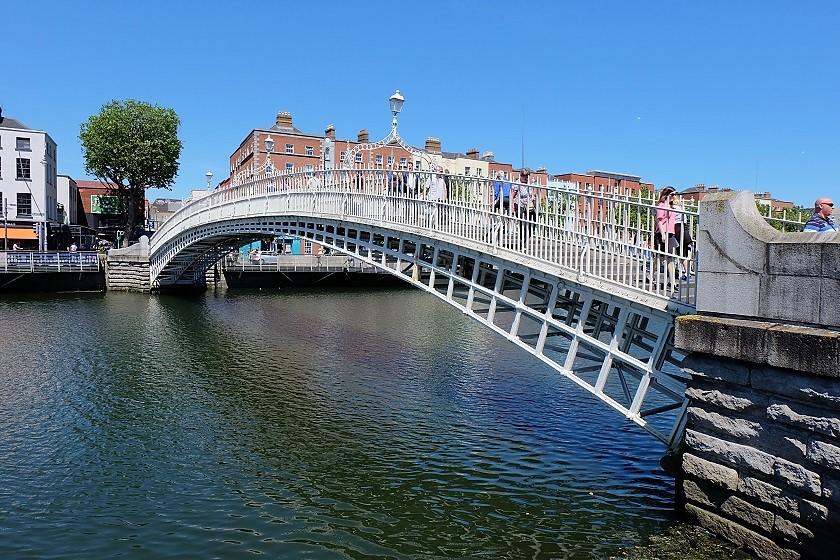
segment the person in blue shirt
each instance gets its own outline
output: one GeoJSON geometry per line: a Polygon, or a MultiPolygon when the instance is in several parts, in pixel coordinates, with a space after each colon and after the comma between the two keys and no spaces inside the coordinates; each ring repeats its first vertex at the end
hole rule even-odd
{"type": "Polygon", "coordinates": [[[494,191],[494,209],[498,211],[501,209],[505,214],[509,214],[510,212],[511,184],[507,181],[504,180],[502,172],[501,171],[496,173],[496,180],[493,185],[494,191]]]}
{"type": "Polygon", "coordinates": [[[816,199],[814,213],[806,223],[803,231],[808,232],[836,232],[838,229],[833,219],[832,215],[834,204],[830,198],[823,197],[816,199]]]}

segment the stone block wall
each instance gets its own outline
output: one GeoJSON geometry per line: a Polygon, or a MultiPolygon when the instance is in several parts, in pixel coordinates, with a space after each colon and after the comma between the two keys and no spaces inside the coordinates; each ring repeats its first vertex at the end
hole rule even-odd
{"type": "Polygon", "coordinates": [[[110,291],[125,291],[146,293],[150,291],[150,268],[149,263],[112,261],[110,259],[107,264],[106,277],[106,289],[110,291]]]}
{"type": "Polygon", "coordinates": [[[763,559],[800,558],[834,559],[840,558],[840,379],[708,354],[693,353],[686,360],[685,367],[691,378],[687,392],[689,403],[681,476],[678,484],[687,517],[763,559]]]}
{"type": "Polygon", "coordinates": [[[149,242],[148,237],[142,236],[139,243],[126,248],[109,250],[106,260],[106,290],[150,293],[150,275],[149,242]]]}

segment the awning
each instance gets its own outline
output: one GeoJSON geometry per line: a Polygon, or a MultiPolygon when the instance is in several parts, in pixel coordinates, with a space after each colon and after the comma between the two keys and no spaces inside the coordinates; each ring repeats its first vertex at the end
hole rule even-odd
{"type": "Polygon", "coordinates": [[[6,239],[25,240],[37,240],[38,237],[35,231],[33,231],[31,227],[25,228],[17,228],[9,227],[8,229],[4,228],[0,224],[0,238],[6,239]]]}

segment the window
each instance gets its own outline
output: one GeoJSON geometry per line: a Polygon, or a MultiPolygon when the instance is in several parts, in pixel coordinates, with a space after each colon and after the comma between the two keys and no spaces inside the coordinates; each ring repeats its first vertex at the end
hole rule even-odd
{"type": "Polygon", "coordinates": [[[389,166],[393,166],[394,162],[394,156],[388,156],[388,164],[389,166]]]}
{"type": "Polygon", "coordinates": [[[416,160],[414,165],[414,169],[416,170],[420,170],[421,168],[421,162],[420,160],[416,160]]]}
{"type": "Polygon", "coordinates": [[[407,158],[405,157],[401,157],[400,160],[400,167],[406,167],[407,163],[407,158]]]}
{"type": "Polygon", "coordinates": [[[288,142],[285,146],[285,153],[288,154],[294,154],[294,145],[292,144],[288,144],[288,142]]]}
{"type": "Polygon", "coordinates": [[[285,168],[287,172],[293,172],[294,170],[294,165],[291,163],[286,163],[285,168]]]}
{"type": "Polygon", "coordinates": [[[342,151],[340,155],[340,161],[343,162],[347,161],[348,154],[346,150],[344,151],[342,151]]]}
{"type": "Polygon", "coordinates": [[[464,174],[466,175],[470,175],[470,169],[472,169],[468,166],[465,166],[465,169],[464,174]]]}
{"type": "Polygon", "coordinates": [[[477,168],[476,170],[477,176],[481,177],[482,175],[483,177],[483,172],[481,168],[477,168]]]}
{"type": "Polygon", "coordinates": [[[308,164],[304,166],[304,171],[307,172],[313,172],[314,170],[314,168],[312,164],[308,164]]]}
{"type": "Polygon", "coordinates": [[[355,154],[355,158],[354,158],[356,163],[362,163],[363,161],[363,157],[361,152],[359,152],[355,154]]]}
{"type": "Polygon", "coordinates": [[[306,146],[305,149],[305,155],[309,156],[313,156],[314,154],[314,147],[312,146],[306,146]]]}
{"type": "Polygon", "coordinates": [[[31,151],[31,146],[29,138],[21,137],[16,137],[16,151],[31,151]]]}
{"type": "Polygon", "coordinates": [[[19,180],[30,180],[31,178],[30,159],[26,158],[16,158],[16,169],[17,173],[16,178],[19,180]]]}
{"type": "Polygon", "coordinates": [[[307,240],[304,243],[304,254],[311,255],[312,253],[312,242],[307,240]]]}
{"type": "Polygon", "coordinates": [[[17,216],[22,217],[31,217],[31,193],[17,193],[17,216]]]}
{"type": "Polygon", "coordinates": [[[375,163],[381,165],[383,162],[383,156],[381,155],[376,155],[375,158],[375,163]]]}

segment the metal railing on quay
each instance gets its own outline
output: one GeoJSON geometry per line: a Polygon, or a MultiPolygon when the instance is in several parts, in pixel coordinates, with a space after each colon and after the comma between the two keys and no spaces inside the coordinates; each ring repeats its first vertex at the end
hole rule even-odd
{"type": "Polygon", "coordinates": [[[0,251],[0,271],[8,273],[43,273],[66,272],[98,272],[101,267],[99,253],[91,251],[54,251],[40,252],[18,251],[0,251]]]}

